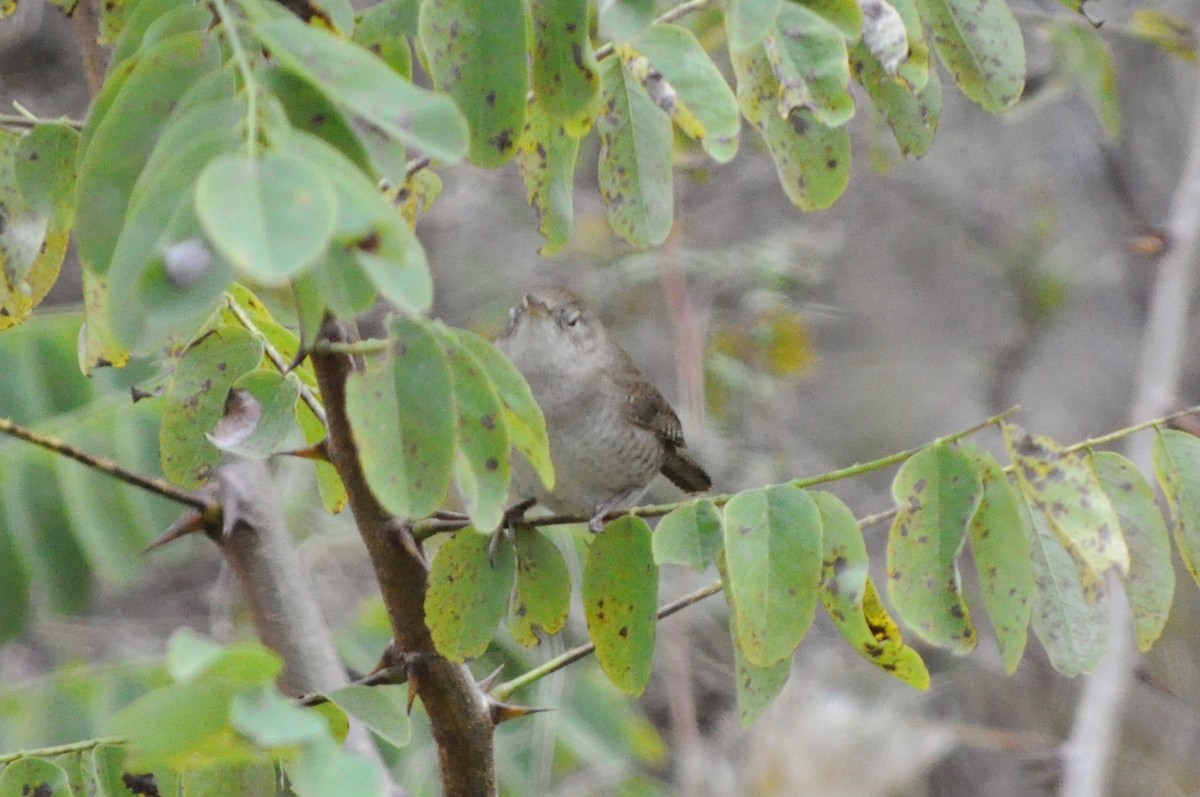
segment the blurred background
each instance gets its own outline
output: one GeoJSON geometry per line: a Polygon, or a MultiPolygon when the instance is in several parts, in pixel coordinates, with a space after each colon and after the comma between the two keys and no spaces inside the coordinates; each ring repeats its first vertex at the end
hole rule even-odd
{"type": "MultiPolygon", "coordinates": [[[[941,125],[931,152],[916,162],[901,158],[885,125],[863,101],[853,122],[854,156],[850,187],[832,211],[802,215],[788,203],[754,131],[744,128],[740,156],[720,167],[680,149],[675,230],[661,250],[635,252],[610,233],[596,189],[594,136],[580,150],[574,237],[564,252],[546,259],[514,164],[493,172],[465,166],[441,170],[445,190],[418,227],[438,283],[435,315],[491,336],[502,328],[507,308],[535,283],[567,284],[594,306],[615,337],[680,410],[689,444],[725,492],[815,474],[920,444],[1018,404],[1022,426],[1069,443],[1127,424],[1148,293],[1156,273],[1152,231],[1165,221],[1189,140],[1197,65],[1123,33],[1133,9],[1154,8],[1200,26],[1195,0],[1098,0],[1087,5],[1112,53],[1124,127],[1113,142],[1039,26],[1043,15],[1071,13],[1056,2],[1017,2],[1030,63],[1026,99],[1003,117],[980,111],[947,82],[941,125]]],[[[918,645],[932,673],[932,689],[919,694],[856,656],[821,615],[801,647],[785,693],[755,726],[738,728],[725,603],[714,597],[660,623],[654,677],[643,699],[628,701],[607,684],[593,661],[583,661],[516,697],[557,710],[499,728],[500,777],[506,794],[981,796],[1055,794],[1080,684],[1054,672],[1033,638],[1017,674],[1007,677],[985,627],[979,649],[964,659],[918,645]]],[[[191,538],[144,557],[139,549],[172,521],[175,508],[0,439],[0,557],[23,563],[0,589],[0,723],[0,750],[37,747],[99,734],[101,718],[162,678],[157,662],[170,632],[183,624],[225,641],[248,634],[233,581],[210,542],[191,538]]],[[[128,402],[128,386],[155,373],[154,363],[84,381],[73,366],[78,302],[77,266],[68,265],[40,320],[0,335],[0,415],[55,433],[141,470],[156,469],[154,407],[128,402]]],[[[1155,650],[1139,659],[1113,768],[1114,795],[1200,794],[1200,607],[1194,583],[1181,568],[1172,620],[1155,650]]],[[[388,638],[363,549],[346,517],[329,518],[314,501],[310,468],[282,462],[277,485],[344,658],[358,672],[371,667],[388,638]]],[[[16,17],[0,22],[0,102],[16,101],[39,117],[85,115],[89,94],[70,21],[40,0],[22,0],[16,17]]],[[[503,662],[509,676],[583,639],[581,613],[563,636],[529,652],[503,640],[472,669],[481,677],[503,662]]],[[[436,792],[436,760],[418,729],[411,748],[385,751],[416,795],[436,792]]],[[[889,471],[831,486],[862,516],[891,507],[889,471]]],[[[663,602],[709,582],[713,576],[667,567],[660,582],[663,602]]],[[[1196,363],[1188,363],[1182,404],[1200,403],[1196,363]]],[[[866,532],[879,581],[885,528],[866,532]]],[[[557,539],[569,553],[578,545],[567,529],[557,539]]],[[[998,450],[998,436],[989,431],[979,444],[998,450]]],[[[664,483],[652,498],[678,496],[664,483]]]]}

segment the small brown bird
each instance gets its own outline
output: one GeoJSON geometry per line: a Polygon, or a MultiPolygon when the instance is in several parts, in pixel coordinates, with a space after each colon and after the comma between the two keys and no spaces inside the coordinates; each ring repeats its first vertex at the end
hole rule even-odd
{"type": "Polygon", "coordinates": [[[519,497],[535,499],[557,513],[590,515],[589,529],[599,532],[605,513],[635,503],[659,471],[685,492],[707,491],[713,485],[706,471],[686,453],[680,421],[668,402],[637,368],[625,351],[610,339],[598,318],[573,292],[561,287],[544,287],[527,294],[510,312],[509,328],[495,341],[525,378],[544,413],[556,478],[555,488],[547,492],[528,462],[513,460],[513,485],[519,497]]]}

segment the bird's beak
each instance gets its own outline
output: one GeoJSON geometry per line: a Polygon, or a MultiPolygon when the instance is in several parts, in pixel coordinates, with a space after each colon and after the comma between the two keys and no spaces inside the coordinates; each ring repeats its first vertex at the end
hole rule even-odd
{"type": "Polygon", "coordinates": [[[545,304],[534,298],[532,294],[527,294],[522,297],[520,304],[521,308],[531,317],[538,317],[547,314],[548,309],[545,304]]]}

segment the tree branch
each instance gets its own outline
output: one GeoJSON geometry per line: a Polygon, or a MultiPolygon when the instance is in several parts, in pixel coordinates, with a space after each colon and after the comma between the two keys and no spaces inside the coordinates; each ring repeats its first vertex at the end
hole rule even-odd
{"type": "MultiPolygon", "coordinates": [[[[370,557],[393,630],[394,644],[429,718],[438,749],[444,797],[485,797],[496,793],[492,722],[487,699],[465,666],[450,663],[436,652],[423,614],[428,571],[424,556],[404,522],[390,515],[372,495],[361,468],[346,411],[345,384],[351,368],[348,356],[316,350],[311,356],[328,419],[330,459],[343,480],[354,518],[370,557]]],[[[347,343],[354,335],[340,322],[327,318],[320,337],[335,343],[347,343]]]]}

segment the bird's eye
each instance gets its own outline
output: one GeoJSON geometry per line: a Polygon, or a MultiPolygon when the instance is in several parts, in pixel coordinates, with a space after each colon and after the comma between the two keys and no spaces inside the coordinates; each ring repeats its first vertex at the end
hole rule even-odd
{"type": "Polygon", "coordinates": [[[580,310],[575,309],[570,309],[564,316],[563,320],[566,326],[573,328],[579,323],[581,316],[580,310]]]}

